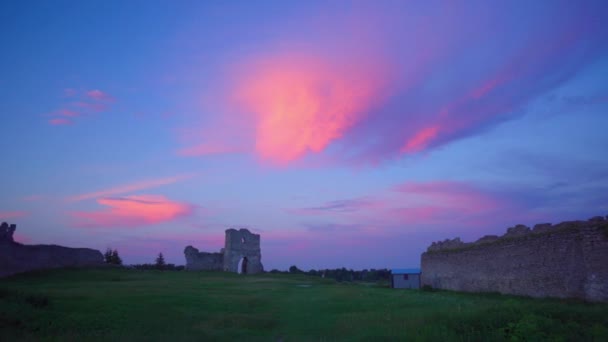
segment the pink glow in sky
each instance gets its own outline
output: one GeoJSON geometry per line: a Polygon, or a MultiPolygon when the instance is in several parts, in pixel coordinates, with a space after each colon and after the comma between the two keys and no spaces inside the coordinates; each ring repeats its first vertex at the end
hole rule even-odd
{"type": "Polygon", "coordinates": [[[184,174],[164,178],[150,179],[122,185],[84,194],[72,196],[67,200],[72,201],[80,201],[88,199],[94,199],[102,197],[110,196],[134,192],[136,191],[149,189],[185,180],[192,177],[192,174],[184,174]]]}
{"type": "Polygon", "coordinates": [[[188,204],[172,201],[161,195],[132,195],[118,198],[102,198],[97,200],[98,204],[105,206],[110,208],[92,212],[83,211],[71,213],[76,220],[76,225],[84,227],[134,227],[165,222],[181,217],[192,214],[192,207],[188,204]]]}
{"type": "Polygon", "coordinates": [[[44,6],[18,1],[0,1],[0,13],[11,13],[0,32],[4,46],[0,71],[1,152],[3,165],[0,181],[0,219],[17,224],[19,233],[30,241],[105,249],[118,247],[127,263],[150,262],[162,251],[169,262],[184,264],[183,248],[188,244],[209,252],[221,249],[225,229],[246,227],[262,235],[263,262],[268,268],[309,267],[417,267],[421,252],[433,241],[459,236],[469,241],[487,234],[502,234],[508,226],[603,216],[608,209],[608,160],[606,156],[608,117],[608,2],[599,0],[561,1],[269,1],[257,2],[175,2],[163,7],[157,3],[111,2],[103,6],[91,1],[72,2],[69,6],[44,6]]]}
{"type": "Polygon", "coordinates": [[[361,119],[382,96],[381,89],[386,84],[387,74],[382,61],[372,64],[358,64],[350,65],[341,61],[332,61],[325,58],[295,53],[261,56],[257,61],[245,62],[246,76],[238,80],[236,98],[242,105],[242,111],[255,113],[255,151],[262,158],[282,165],[303,156],[307,152],[317,153],[322,151],[333,141],[342,137],[344,133],[361,119]]]}

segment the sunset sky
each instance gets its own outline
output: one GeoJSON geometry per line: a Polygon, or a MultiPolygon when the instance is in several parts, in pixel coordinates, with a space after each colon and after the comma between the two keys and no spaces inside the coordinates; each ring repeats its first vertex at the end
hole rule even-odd
{"type": "Polygon", "coordinates": [[[30,244],[57,244],[74,247],[117,248],[126,263],[152,263],[160,251],[170,263],[185,264],[183,250],[188,244],[205,251],[220,251],[226,228],[247,228],[261,235],[264,268],[366,268],[419,267],[420,255],[432,241],[458,237],[470,242],[486,234],[503,234],[508,226],[579,219],[608,214],[608,1],[105,1],[3,1],[0,5],[0,95],[1,135],[0,220],[17,224],[16,240],[30,244]]]}

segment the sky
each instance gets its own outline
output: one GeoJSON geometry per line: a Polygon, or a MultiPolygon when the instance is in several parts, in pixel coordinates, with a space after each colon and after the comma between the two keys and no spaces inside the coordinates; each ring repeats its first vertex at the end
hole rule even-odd
{"type": "Polygon", "coordinates": [[[421,254],[432,242],[456,237],[469,242],[489,234],[501,235],[514,224],[556,223],[608,214],[608,5],[606,1],[177,1],[10,1],[0,3],[0,114],[3,129],[0,138],[0,220],[17,224],[16,240],[28,244],[48,244],[118,250],[126,264],[153,262],[160,251],[169,263],[186,264],[183,251],[187,244],[211,253],[223,247],[225,229],[243,227],[261,235],[262,261],[266,269],[377,268],[419,267],[421,254]]]}

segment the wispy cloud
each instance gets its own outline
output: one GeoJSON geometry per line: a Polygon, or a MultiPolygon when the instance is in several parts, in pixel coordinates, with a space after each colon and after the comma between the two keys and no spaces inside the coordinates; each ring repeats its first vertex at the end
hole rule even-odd
{"type": "Polygon", "coordinates": [[[51,125],[58,126],[65,125],[69,125],[73,124],[73,121],[69,119],[65,118],[53,118],[48,121],[51,125]]]}
{"type": "Polygon", "coordinates": [[[93,192],[72,196],[67,199],[70,201],[79,201],[117,195],[154,188],[165,185],[171,184],[191,178],[195,176],[194,174],[183,174],[176,176],[161,178],[145,180],[127,184],[125,184],[93,192]]]}
{"type": "Polygon", "coordinates": [[[193,211],[193,206],[189,204],[172,201],[163,196],[157,195],[141,195],[137,196],[130,196],[111,198],[102,198],[97,200],[98,204],[105,206],[110,208],[92,212],[84,211],[72,212],[71,215],[75,220],[74,225],[78,227],[103,228],[128,227],[135,227],[160,223],[191,215],[193,211]]]}
{"type": "MultiPolygon", "coordinates": [[[[375,163],[429,151],[469,136],[476,135],[523,114],[529,103],[564,84],[594,62],[606,56],[605,43],[608,37],[599,20],[590,20],[599,9],[589,1],[576,6],[560,1],[549,8],[523,10],[515,2],[498,6],[487,4],[460,2],[426,8],[424,17],[395,4],[393,13],[354,10],[343,16],[338,15],[327,21],[319,20],[314,28],[296,26],[299,32],[285,32],[287,39],[281,39],[252,54],[239,54],[227,72],[228,86],[214,94],[223,104],[222,115],[230,119],[219,119],[208,129],[238,137],[243,151],[252,151],[261,162],[281,166],[321,154],[335,163],[360,164],[375,163]],[[512,17],[519,17],[521,29],[512,30],[512,17]],[[244,122],[239,126],[231,125],[234,120],[244,122]]],[[[180,154],[189,156],[202,155],[223,151],[216,146],[226,146],[222,137],[205,136],[206,142],[196,154],[196,148],[187,148],[180,154]]]]}
{"type": "Polygon", "coordinates": [[[380,227],[417,224],[434,225],[447,224],[452,222],[464,220],[476,225],[485,223],[498,212],[509,212],[513,209],[513,205],[492,192],[481,189],[473,185],[459,182],[442,181],[440,182],[407,182],[386,190],[378,192],[373,199],[367,198],[356,198],[331,201],[318,206],[293,209],[288,209],[288,212],[310,217],[331,218],[345,221],[349,224],[369,224],[380,227]]]}
{"type": "Polygon", "coordinates": [[[183,148],[178,150],[177,154],[181,156],[200,156],[222,154],[237,153],[241,152],[241,149],[235,146],[224,145],[220,145],[216,143],[212,144],[207,143],[203,143],[198,145],[190,147],[183,148]]]}
{"type": "Polygon", "coordinates": [[[98,101],[112,101],[113,99],[110,95],[100,90],[96,89],[94,89],[86,92],[86,96],[91,99],[98,101]]]}
{"type": "Polygon", "coordinates": [[[5,212],[0,211],[0,219],[2,220],[13,219],[23,217],[27,215],[28,213],[24,211],[3,211],[5,212]]]}
{"type": "Polygon", "coordinates": [[[378,201],[367,198],[356,198],[354,199],[346,199],[327,202],[319,206],[302,208],[289,210],[290,212],[304,214],[310,214],[314,215],[320,213],[342,213],[355,212],[375,208],[384,205],[378,201]]]}
{"type": "Polygon", "coordinates": [[[85,91],[80,91],[72,88],[68,88],[63,91],[64,102],[60,109],[51,112],[49,115],[54,117],[48,121],[52,125],[66,125],[73,124],[75,119],[93,113],[97,113],[105,111],[109,109],[111,104],[115,101],[113,97],[107,93],[97,89],[85,91]]]}

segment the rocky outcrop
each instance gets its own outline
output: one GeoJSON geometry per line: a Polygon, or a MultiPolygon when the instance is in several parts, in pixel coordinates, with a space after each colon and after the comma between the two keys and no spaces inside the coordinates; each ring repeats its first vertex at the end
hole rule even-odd
{"type": "Polygon", "coordinates": [[[533,229],[520,224],[509,229],[503,236],[486,236],[473,243],[463,243],[459,238],[433,243],[421,257],[422,284],[442,289],[473,292],[496,292],[537,297],[577,298],[593,301],[608,301],[608,220],[599,216],[586,221],[568,221],[553,225],[547,223],[535,225],[533,229]]]}
{"type": "Polygon", "coordinates": [[[0,276],[5,276],[28,271],[53,268],[99,266],[103,265],[103,256],[101,252],[93,249],[83,248],[71,248],[55,245],[24,245],[13,240],[13,234],[16,229],[16,224],[9,225],[4,222],[0,227],[0,276]]]}
{"type": "Polygon", "coordinates": [[[251,233],[246,229],[229,229],[225,231],[225,247],[218,253],[199,252],[199,250],[191,246],[187,246],[184,251],[187,270],[198,270],[215,271],[220,270],[237,273],[239,272],[251,274],[263,272],[263,266],[261,262],[261,258],[260,235],[251,233]]]}

